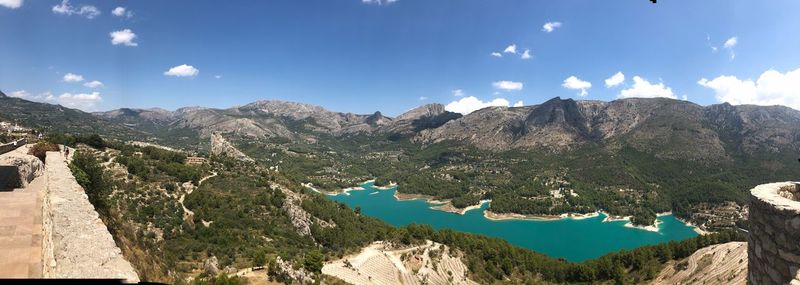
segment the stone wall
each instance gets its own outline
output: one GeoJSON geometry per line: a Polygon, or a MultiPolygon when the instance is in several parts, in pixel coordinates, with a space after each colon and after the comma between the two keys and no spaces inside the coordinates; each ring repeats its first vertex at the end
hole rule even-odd
{"type": "Polygon", "coordinates": [[[800,285],[800,226],[800,183],[792,182],[784,182],[760,185],[751,190],[749,213],[750,229],[748,244],[748,284],[787,284],[800,285]]]}
{"type": "Polygon", "coordinates": [[[113,238],[90,202],[83,188],[77,183],[60,152],[48,152],[46,158],[46,192],[43,203],[43,271],[45,278],[100,278],[123,279],[129,282],[138,282],[139,278],[131,264],[125,260],[120,249],[116,245],[113,238]]]}
{"type": "Polygon", "coordinates": [[[0,144],[0,154],[3,154],[14,150],[21,146],[25,145],[27,143],[27,139],[21,139],[14,142],[12,142],[4,144],[0,144]]]}

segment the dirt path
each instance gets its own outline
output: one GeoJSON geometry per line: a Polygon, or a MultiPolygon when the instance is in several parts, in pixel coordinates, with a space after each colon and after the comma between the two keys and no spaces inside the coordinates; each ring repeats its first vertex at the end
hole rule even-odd
{"type": "Polygon", "coordinates": [[[185,207],[184,202],[185,197],[193,192],[194,189],[199,187],[202,183],[208,179],[209,179],[218,175],[218,173],[216,172],[211,172],[213,173],[200,179],[197,186],[191,185],[191,183],[188,184],[192,186],[187,187],[187,193],[182,195],[179,199],[179,203],[181,206],[184,212],[184,220],[190,219],[194,216],[194,212],[185,207]]]}

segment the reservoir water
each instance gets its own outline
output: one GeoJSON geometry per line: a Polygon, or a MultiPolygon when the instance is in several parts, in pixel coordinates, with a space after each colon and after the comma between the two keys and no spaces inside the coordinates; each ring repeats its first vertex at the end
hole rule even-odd
{"type": "Polygon", "coordinates": [[[394,196],[396,189],[382,190],[374,189],[372,182],[361,185],[365,190],[350,191],[346,194],[328,195],[330,199],[344,203],[353,208],[359,205],[363,214],[380,219],[395,226],[402,226],[413,223],[430,225],[437,229],[449,229],[501,238],[515,245],[523,247],[555,257],[559,257],[571,261],[581,261],[598,257],[611,252],[666,242],[673,240],[683,240],[697,236],[693,229],[670,215],[657,217],[661,221],[658,232],[625,227],[626,221],[617,221],[603,222],[604,215],[582,219],[565,219],[549,221],[519,220],[491,220],[484,217],[483,211],[489,207],[488,202],[477,209],[469,211],[463,215],[430,209],[431,204],[424,200],[397,201],[394,196]]]}

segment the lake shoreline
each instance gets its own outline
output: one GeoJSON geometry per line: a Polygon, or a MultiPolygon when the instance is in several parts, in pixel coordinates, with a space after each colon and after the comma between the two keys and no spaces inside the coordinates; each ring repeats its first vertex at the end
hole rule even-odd
{"type": "Polygon", "coordinates": [[[566,213],[559,215],[529,215],[514,213],[499,213],[493,212],[488,209],[484,211],[484,217],[489,220],[495,221],[512,220],[522,220],[545,221],[558,221],[564,219],[569,219],[578,220],[596,217],[600,215],[600,211],[583,214],[573,213],[566,213]]]}
{"type": "MultiPolygon", "coordinates": [[[[683,223],[671,216],[659,217],[658,231],[636,230],[624,226],[628,221],[602,223],[608,214],[597,211],[579,215],[569,214],[546,216],[505,215],[499,214],[492,216],[488,199],[465,208],[455,209],[445,201],[424,195],[399,193],[395,187],[392,192],[380,191],[368,183],[361,187],[368,191],[357,191],[349,190],[349,195],[335,195],[328,198],[347,205],[352,208],[360,207],[362,215],[378,218],[396,227],[401,227],[411,224],[424,224],[436,229],[450,229],[462,232],[481,234],[506,240],[513,244],[544,253],[550,256],[559,257],[578,262],[622,249],[694,237],[698,234],[683,223]],[[496,219],[508,220],[501,222],[496,219]]],[[[610,216],[608,220],[616,220],[626,218],[610,216]]]]}
{"type": "Polygon", "coordinates": [[[680,218],[675,217],[677,218],[676,219],[690,227],[699,235],[708,235],[714,233],[714,232],[706,230],[702,228],[698,225],[693,224],[692,222],[686,221],[680,218]]]}
{"type": "MultiPolygon", "coordinates": [[[[650,225],[635,225],[631,222],[632,216],[618,216],[612,215],[602,210],[584,214],[574,213],[565,213],[558,215],[530,215],[514,213],[497,213],[485,208],[483,212],[483,217],[492,221],[517,220],[540,221],[557,221],[566,219],[579,220],[597,217],[601,215],[605,216],[602,222],[607,222],[626,221],[623,227],[659,233],[660,231],[659,227],[663,222],[657,219],[650,225]]],[[[338,195],[342,194],[350,196],[349,191],[361,191],[366,190],[364,184],[374,183],[368,187],[381,191],[394,189],[394,198],[398,201],[423,200],[429,204],[429,209],[456,214],[463,215],[472,210],[480,209],[485,203],[491,203],[491,199],[482,200],[477,204],[462,208],[454,207],[450,199],[440,200],[429,195],[400,193],[397,189],[397,184],[393,182],[386,186],[374,186],[375,179],[371,179],[362,183],[358,186],[345,188],[339,191],[320,191],[314,188],[311,183],[300,184],[314,191],[328,195],[338,195]]],[[[694,232],[700,235],[706,235],[711,233],[687,221],[677,219],[681,222],[692,228],[694,232]]],[[[656,213],[657,217],[672,215],[671,211],[656,213]]]]}
{"type": "MultiPolygon", "coordinates": [[[[363,191],[367,189],[363,187],[363,184],[374,183],[374,179],[358,184],[362,186],[355,186],[344,188],[340,190],[335,191],[331,191],[323,190],[316,189],[312,183],[301,183],[301,186],[318,193],[326,195],[338,195],[342,194],[346,195],[350,195],[349,192],[354,191],[363,191]]],[[[389,190],[393,189],[398,185],[391,181],[390,184],[386,186],[377,186],[373,185],[370,187],[379,190],[389,190]]]]}

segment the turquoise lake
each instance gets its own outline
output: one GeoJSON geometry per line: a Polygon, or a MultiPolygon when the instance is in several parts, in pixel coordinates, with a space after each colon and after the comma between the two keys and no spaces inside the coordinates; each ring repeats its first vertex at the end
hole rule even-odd
{"type": "Polygon", "coordinates": [[[697,236],[693,229],[670,215],[660,217],[659,232],[655,232],[625,227],[626,221],[603,222],[604,216],[581,219],[564,219],[551,221],[509,220],[494,221],[483,217],[483,211],[489,207],[488,203],[482,205],[480,209],[471,210],[463,215],[430,209],[431,204],[424,200],[399,201],[394,198],[395,188],[388,190],[376,190],[370,182],[362,185],[365,190],[350,191],[349,194],[327,195],[331,199],[343,203],[353,208],[360,206],[363,214],[380,219],[395,226],[402,226],[413,223],[430,225],[437,229],[449,229],[501,238],[515,245],[523,247],[555,257],[559,257],[571,261],[581,261],[594,258],[623,249],[631,249],[642,246],[667,242],[673,240],[683,240],[697,236]]]}

